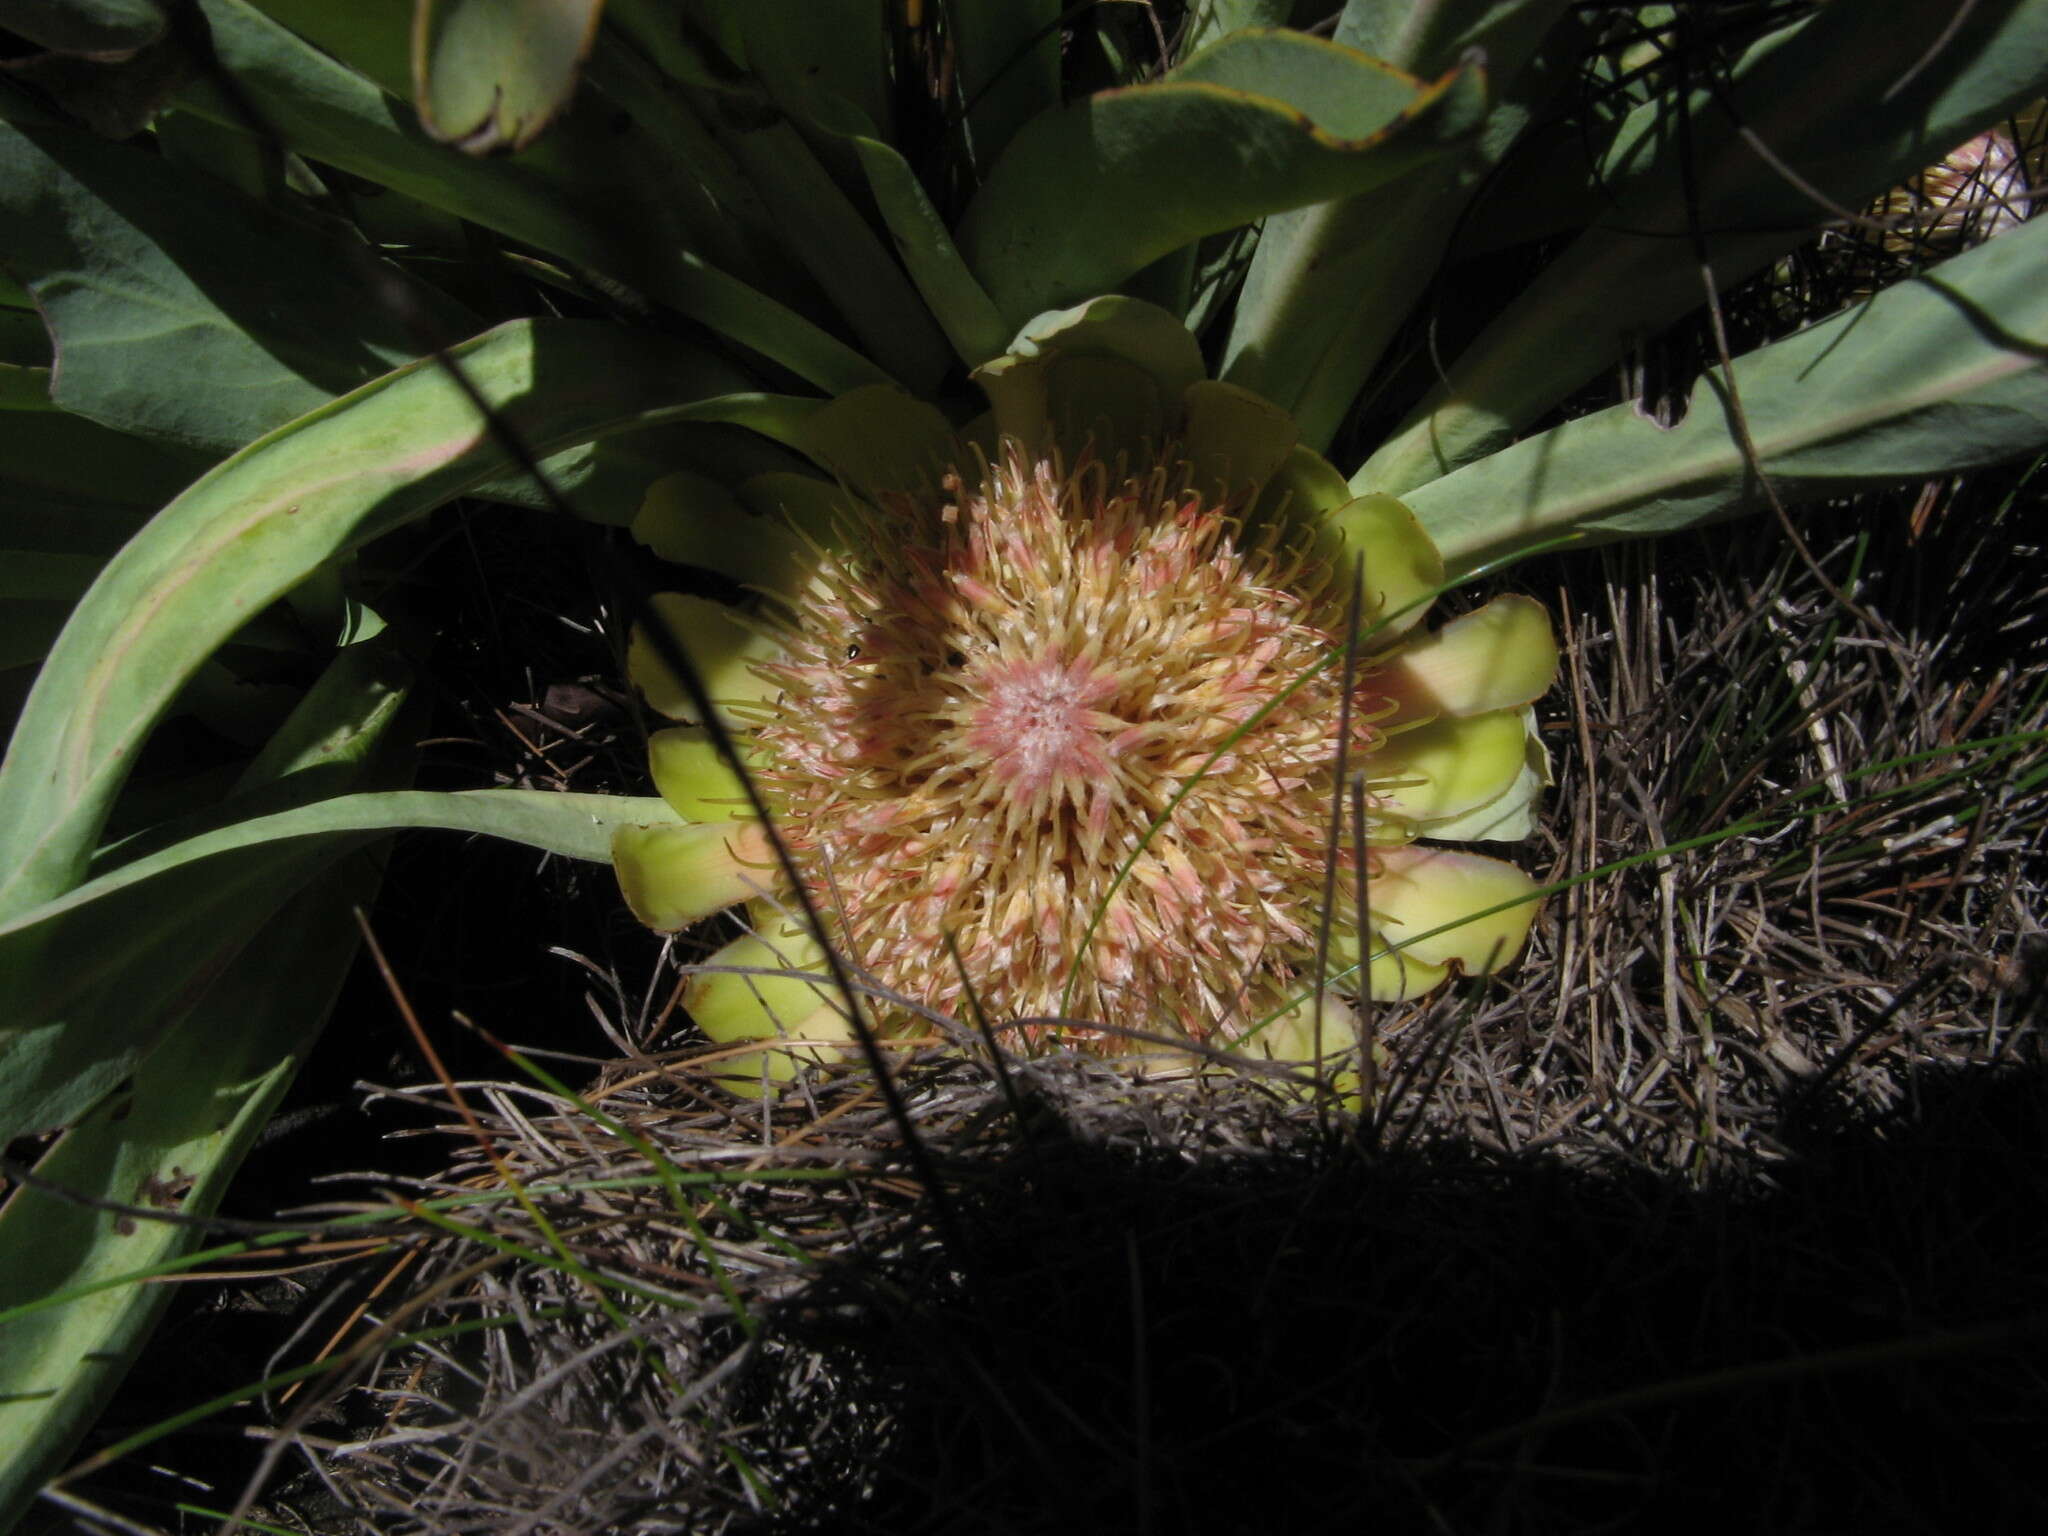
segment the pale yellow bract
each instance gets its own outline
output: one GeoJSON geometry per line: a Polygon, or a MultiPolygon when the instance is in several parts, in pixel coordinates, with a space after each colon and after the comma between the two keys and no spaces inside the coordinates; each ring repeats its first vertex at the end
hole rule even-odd
{"type": "MultiPolygon", "coordinates": [[[[1038,323],[1012,355],[981,371],[996,410],[958,432],[908,396],[852,396],[822,411],[817,456],[840,483],[754,531],[791,541],[793,578],[744,617],[700,598],[666,597],[656,610],[705,676],[836,947],[887,996],[873,1011],[883,1029],[928,1033],[931,1014],[1017,1023],[1013,1040],[1118,1052],[1132,1030],[1286,1057],[1306,1056],[1326,891],[1335,888],[1324,1012],[1341,1021],[1344,993],[1411,998],[1458,972],[1490,972],[1520,952],[1534,914],[1533,882],[1504,861],[1418,842],[1524,836],[1544,775],[1528,705],[1551,683],[1557,660],[1547,615],[1528,599],[1502,598],[1431,633],[1417,626],[1444,574],[1434,548],[1398,501],[1351,495],[1267,402],[1187,373],[1185,353],[1160,362],[1158,311],[1108,299],[1038,323]],[[1359,780],[1366,822],[1332,838],[1332,813],[1359,780]],[[1369,895],[1363,923],[1354,897],[1361,854],[1369,895]]],[[[689,825],[628,830],[614,848],[623,889],[643,920],[670,931],[751,894],[754,931],[725,947],[692,982],[685,1005],[713,1040],[844,1041],[849,1028],[813,937],[790,920],[785,881],[701,722],[658,732],[650,745],[658,788],[689,825]]],[[[652,705],[686,719],[682,689],[641,634],[631,668],[652,705]]],[[[727,1070],[757,1081],[765,1058],[751,1052],[727,1070]]],[[[802,1052],[766,1057],[772,1076],[788,1076],[802,1052]]],[[[637,530],[659,549],[663,531],[652,518],[637,530]]]]}

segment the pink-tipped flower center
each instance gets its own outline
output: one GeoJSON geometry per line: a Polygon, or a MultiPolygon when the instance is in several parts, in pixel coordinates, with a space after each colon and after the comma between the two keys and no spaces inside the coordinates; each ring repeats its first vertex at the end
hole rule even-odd
{"type": "Polygon", "coordinates": [[[1116,740],[1126,723],[1099,708],[1116,697],[1119,680],[1112,674],[1083,661],[1067,662],[1054,650],[1032,661],[996,663],[983,674],[984,701],[971,712],[965,733],[967,747],[987,754],[988,772],[1019,801],[1037,804],[1053,798],[1079,798],[1088,785],[1108,781],[1116,740]]]}
{"type": "MultiPolygon", "coordinates": [[[[1337,791],[1342,603],[1304,552],[1273,538],[1242,541],[1233,518],[1159,472],[1120,480],[1092,462],[1071,473],[1014,451],[970,482],[950,476],[943,504],[891,503],[851,554],[824,560],[784,635],[785,659],[762,669],[782,694],[757,717],[763,784],[816,893],[852,957],[887,986],[929,1007],[964,1015],[969,988],[988,1017],[1088,1020],[1230,1038],[1309,962],[1329,860],[1329,810],[1337,791]]],[[[1385,708],[1369,668],[1358,677],[1346,760],[1355,768],[1375,745],[1385,708]]]]}

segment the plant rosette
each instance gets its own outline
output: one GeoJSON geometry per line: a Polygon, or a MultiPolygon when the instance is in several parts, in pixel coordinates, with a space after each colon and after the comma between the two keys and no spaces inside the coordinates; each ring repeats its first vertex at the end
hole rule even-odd
{"type": "MultiPolygon", "coordinates": [[[[1558,659],[1547,613],[1527,597],[1503,596],[1430,632],[1421,621],[1445,579],[1439,551],[1394,497],[1353,494],[1275,405],[1206,376],[1195,341],[1171,314],[1114,296],[1041,317],[975,375],[992,408],[957,431],[937,408],[885,385],[853,392],[817,409],[799,439],[831,479],[768,473],[736,489],[754,518],[710,548],[697,482],[657,484],[634,529],[657,553],[748,575],[758,598],[745,609],[671,592],[652,611],[699,673],[832,942],[863,981],[878,1034],[903,1038],[979,1015],[1030,1047],[1053,1041],[1108,1055],[1170,1040],[1294,1061],[1351,1048],[1350,995],[1401,1001],[1515,959],[1536,913],[1535,882],[1510,862],[1441,844],[1525,837],[1546,775],[1530,704],[1553,683],[1558,659]]],[[[847,1046],[854,1027],[745,791],[644,625],[630,643],[628,670],[653,709],[680,723],[650,738],[653,777],[682,824],[622,827],[612,847],[621,887],[640,920],[666,933],[743,902],[750,927],[696,970],[684,1006],[717,1044],[782,1043],[723,1055],[716,1071],[745,1090],[847,1046]]]]}

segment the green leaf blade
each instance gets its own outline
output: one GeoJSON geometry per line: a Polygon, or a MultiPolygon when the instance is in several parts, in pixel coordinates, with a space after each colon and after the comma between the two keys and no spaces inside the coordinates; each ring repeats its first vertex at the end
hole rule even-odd
{"type": "Polygon", "coordinates": [[[1367,190],[1461,142],[1476,129],[1484,113],[1484,81],[1469,67],[1427,86],[1356,54],[1296,34],[1233,33],[1164,83],[1105,92],[1043,113],[1020,131],[963,218],[958,237],[965,258],[1013,328],[1045,311],[1111,290],[1150,263],[1195,240],[1276,212],[1367,190]],[[1330,115],[1327,128],[1289,101],[1222,82],[1274,78],[1291,65],[1283,86],[1330,115]]]}
{"type": "Polygon", "coordinates": [[[596,33],[603,0],[421,0],[414,29],[413,68],[420,119],[430,134],[471,154],[484,155],[517,150],[532,142],[569,104],[596,33]]]}
{"type": "Polygon", "coordinates": [[[43,309],[56,342],[53,403],[103,425],[210,453],[225,453],[418,355],[422,343],[394,319],[379,283],[401,286],[413,311],[446,339],[476,328],[467,312],[360,250],[356,251],[201,178],[183,174],[154,155],[63,129],[24,130],[0,123],[0,251],[43,309]]]}
{"type": "MultiPolygon", "coordinates": [[[[2039,277],[2048,255],[2048,221],[2036,220],[1816,327],[1736,359],[1735,380],[1759,459],[1783,501],[1793,501],[1871,485],[1933,477],[2013,458],[2048,442],[2048,287],[2039,277]]],[[[1664,532],[1738,514],[1761,504],[1761,492],[1739,443],[1726,382],[1711,374],[1696,388],[1686,419],[1667,431],[1623,405],[1565,424],[1416,489],[1405,498],[1457,572],[1574,532],[1601,538],[1664,532]]]]}
{"type": "Polygon", "coordinates": [[[1698,223],[1715,283],[1724,288],[1795,248],[1832,209],[1859,207],[2040,93],[2048,62],[2048,5],[2011,0],[1975,7],[1952,28],[1944,8],[1827,7],[1783,41],[1768,39],[1751,51],[1754,64],[1719,95],[1701,89],[1686,103],[1664,100],[1644,110],[1656,120],[1624,134],[1632,158],[1602,223],[1578,237],[1453,364],[1447,377],[1353,476],[1353,489],[1400,495],[1494,450],[1646,335],[1657,332],[1707,301],[1705,282],[1689,238],[1688,187],[1699,193],[1698,223]],[[1689,112],[1689,133],[1674,119],[1689,112]]]}
{"type": "MultiPolygon", "coordinates": [[[[505,469],[505,450],[483,425],[468,395],[431,361],[403,368],[251,445],[200,481],[124,548],[78,608],[30,697],[0,777],[0,911],[19,910],[75,884],[140,741],[180,687],[239,625],[330,560],[505,469]]],[[[513,430],[544,454],[621,429],[684,416],[732,381],[727,369],[684,344],[587,322],[541,321],[501,326],[450,354],[513,430]]]]}
{"type": "Polygon", "coordinates": [[[396,829],[435,829],[490,836],[593,862],[606,860],[617,827],[672,822],[675,815],[658,799],[503,790],[461,792],[383,791],[346,795],[229,823],[121,866],[0,925],[0,1081],[0,1140],[66,1124],[118,1084],[150,1050],[159,1029],[182,1014],[237,955],[263,921],[323,870],[396,829]],[[163,1007],[154,1013],[128,1006],[138,996],[159,998],[163,1007]]]}

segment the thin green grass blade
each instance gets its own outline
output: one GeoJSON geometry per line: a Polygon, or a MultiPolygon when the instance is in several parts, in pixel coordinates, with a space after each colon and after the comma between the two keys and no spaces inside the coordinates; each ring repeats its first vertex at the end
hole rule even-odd
{"type": "MultiPolygon", "coordinates": [[[[357,1350],[337,1355],[329,1355],[275,1372],[233,1391],[199,1402],[101,1449],[71,1470],[71,1475],[94,1470],[124,1458],[180,1430],[219,1415],[229,1408],[261,1398],[281,1387],[354,1369],[360,1363],[357,1350]]],[[[540,1307],[528,1313],[505,1313],[474,1317],[403,1333],[374,1331],[367,1336],[376,1349],[394,1350],[466,1336],[491,1329],[561,1321],[571,1315],[566,1307],[540,1307]]]]}
{"type": "MultiPolygon", "coordinates": [[[[376,1239],[375,1227],[400,1224],[412,1214],[394,1205],[370,1211],[357,1211],[303,1229],[285,1224],[256,1235],[218,1243],[155,1266],[64,1288],[0,1310],[0,1328],[92,1295],[201,1268],[207,1265],[283,1251],[289,1254],[301,1245],[361,1233],[365,1240],[376,1239]]],[[[719,1199],[721,1189],[784,1183],[806,1183],[848,1179],[848,1171],[834,1168],[743,1168],[689,1169],[675,1175],[685,1187],[698,1191],[705,1199],[719,1199]]],[[[528,1193],[541,1197],[599,1192],[648,1191],[666,1186],[668,1180],[657,1173],[527,1184],[528,1193]]],[[[510,1190],[491,1189],[415,1202],[415,1206],[440,1212],[514,1203],[510,1190]]]]}
{"type": "MultiPolygon", "coordinates": [[[[628,1144],[650,1166],[668,1194],[670,1207],[684,1224],[708,1272],[744,1332],[753,1337],[759,1333],[759,1324],[749,1311],[744,1298],[684,1192],[679,1165],[659,1145],[580,1094],[523,1052],[490,1037],[509,1062],[550,1092],[572,1105],[590,1123],[628,1144]]],[[[737,1226],[742,1223],[737,1211],[714,1193],[708,1201],[737,1226]]],[[[793,1245],[784,1245],[801,1263],[810,1264],[811,1258],[793,1245]]]]}
{"type": "MultiPolygon", "coordinates": [[[[1810,498],[1881,483],[1929,478],[2020,456],[2048,441],[2048,223],[2035,220],[1827,322],[1736,359],[1735,380],[1759,460],[1783,500],[1810,498]]],[[[1696,386],[1687,416],[1675,429],[1662,429],[1625,404],[1561,426],[1408,493],[1406,501],[1457,572],[1573,531],[1597,537],[1660,533],[1734,515],[1761,504],[1761,492],[1741,450],[1727,386],[1716,372],[1696,386]]]]}

